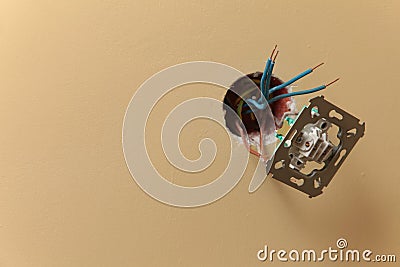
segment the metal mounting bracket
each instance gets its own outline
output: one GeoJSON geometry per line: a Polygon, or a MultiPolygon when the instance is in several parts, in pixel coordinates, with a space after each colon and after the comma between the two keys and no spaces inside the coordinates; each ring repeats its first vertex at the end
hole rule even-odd
{"type": "Polygon", "coordinates": [[[311,198],[322,194],[322,189],[328,185],[355,145],[364,134],[365,130],[365,123],[360,123],[360,120],[338,107],[324,99],[324,96],[319,96],[310,100],[310,105],[303,109],[281,143],[277,148],[273,160],[266,165],[272,166],[270,170],[273,178],[307,194],[311,198]],[[336,125],[339,129],[337,137],[340,141],[338,145],[333,145],[329,140],[327,131],[332,125],[336,125]],[[312,161],[316,161],[325,165],[320,169],[314,169],[308,174],[302,171],[305,165],[312,161]]]}

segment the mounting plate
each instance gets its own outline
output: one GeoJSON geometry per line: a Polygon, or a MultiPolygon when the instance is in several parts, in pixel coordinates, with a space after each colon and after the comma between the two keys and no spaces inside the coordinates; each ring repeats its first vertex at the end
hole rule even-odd
{"type": "Polygon", "coordinates": [[[324,99],[324,95],[310,99],[310,105],[302,110],[295,122],[286,135],[278,147],[272,160],[270,171],[273,178],[282,182],[309,195],[310,198],[322,194],[322,189],[328,185],[359,139],[364,135],[365,129],[365,123],[360,124],[360,120],[338,107],[324,99]],[[323,162],[324,166],[320,169],[314,169],[308,174],[306,174],[291,164],[293,155],[290,151],[293,151],[294,140],[300,140],[306,130],[310,128],[310,125],[317,125],[321,119],[326,120],[331,125],[336,125],[339,129],[337,137],[340,141],[338,145],[335,145],[327,158],[323,162]]]}

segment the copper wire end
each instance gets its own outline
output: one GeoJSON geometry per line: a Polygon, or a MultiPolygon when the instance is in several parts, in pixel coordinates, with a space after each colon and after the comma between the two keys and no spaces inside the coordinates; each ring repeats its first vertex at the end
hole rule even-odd
{"type": "Polygon", "coordinates": [[[273,56],[277,47],[277,45],[275,45],[273,50],[269,58],[271,59],[273,56]]]}
{"type": "Polygon", "coordinates": [[[312,70],[314,70],[319,67],[323,65],[325,63],[323,62],[319,64],[312,68],[312,70]]]}
{"type": "Polygon", "coordinates": [[[272,61],[275,62],[276,59],[279,53],[279,50],[278,50],[274,57],[272,61]]]}
{"type": "Polygon", "coordinates": [[[327,87],[332,84],[338,81],[340,78],[338,78],[333,81],[325,85],[327,87]]]}

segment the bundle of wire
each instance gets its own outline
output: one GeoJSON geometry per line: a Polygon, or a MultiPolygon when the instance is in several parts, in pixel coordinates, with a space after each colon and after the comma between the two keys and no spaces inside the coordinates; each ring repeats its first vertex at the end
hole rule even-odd
{"type": "MultiPolygon", "coordinates": [[[[269,58],[268,58],[261,80],[260,89],[262,93],[263,97],[261,97],[257,100],[251,99],[252,98],[247,99],[248,102],[258,109],[265,109],[267,105],[281,99],[298,95],[310,94],[324,89],[339,80],[338,78],[331,82],[311,89],[295,92],[291,92],[286,94],[282,94],[271,98],[269,96],[273,93],[290,85],[311,73],[317,68],[323,65],[325,63],[321,63],[314,67],[308,69],[289,80],[277,86],[270,88],[270,84],[273,70],[277,56],[280,52],[276,50],[277,46],[276,44],[269,58]]],[[[251,110],[246,111],[251,113],[251,110]]],[[[243,103],[244,106],[248,104],[243,103]]]]}
{"type": "MultiPolygon", "coordinates": [[[[231,90],[228,91],[223,102],[234,110],[242,121],[251,140],[259,139],[259,152],[251,148],[250,141],[241,127],[238,122],[232,123],[228,120],[232,118],[227,111],[225,118],[227,127],[236,135],[240,136],[249,152],[260,157],[263,152],[263,138],[267,138],[267,134],[262,133],[261,128],[256,119],[253,112],[260,111],[268,114],[265,109],[269,106],[273,114],[277,130],[282,127],[284,120],[290,119],[293,123],[294,120],[288,116],[296,116],[294,101],[287,99],[293,96],[302,95],[313,93],[324,89],[340,79],[336,79],[329,83],[310,89],[294,92],[290,91],[290,85],[311,73],[317,68],[323,65],[324,63],[319,64],[302,72],[286,82],[281,81],[280,79],[273,75],[273,71],[278,53],[277,46],[275,46],[267,61],[263,72],[255,72],[246,76],[258,86],[254,88],[243,78],[238,80],[231,86],[235,88],[236,94],[231,90]],[[257,78],[261,75],[261,79],[257,78]]],[[[276,133],[274,134],[279,140],[280,135],[276,133]]]]}

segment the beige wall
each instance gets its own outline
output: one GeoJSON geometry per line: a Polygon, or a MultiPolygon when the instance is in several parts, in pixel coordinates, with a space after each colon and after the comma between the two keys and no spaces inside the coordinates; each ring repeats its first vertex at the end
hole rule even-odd
{"type": "MultiPolygon", "coordinates": [[[[400,226],[398,153],[400,149],[398,120],[400,43],[399,1],[201,1],[175,1],[169,5],[167,1],[4,1],[0,1],[0,229],[0,266],[255,266],[272,264],[257,262],[256,252],[267,243],[274,248],[322,249],[334,245],[338,237],[346,237],[351,248],[369,249],[382,253],[396,253],[400,262],[400,226]],[[275,72],[284,79],[319,62],[326,61],[324,68],[298,84],[305,89],[340,76],[341,82],[325,92],[326,98],[366,121],[368,130],[323,195],[312,200],[270,178],[254,195],[247,194],[251,166],[237,187],[224,198],[211,205],[195,209],[181,209],[164,205],[148,197],[132,179],[125,164],[121,146],[121,132],[124,113],[130,98],[143,81],[156,72],[171,65],[191,60],[211,60],[228,64],[246,72],[262,69],[266,55],[277,42],[281,52],[275,72]]],[[[224,141],[224,130],[214,125],[209,132],[197,130],[208,122],[198,121],[183,132],[182,141],[189,158],[198,156],[197,146],[188,146],[207,134],[224,141]]],[[[224,156],[206,174],[195,176],[195,184],[209,182],[223,170],[224,156]]],[[[166,162],[160,159],[158,169],[170,178],[185,180],[183,175],[170,170],[166,162]]],[[[187,91],[179,90],[182,100],[194,94],[189,85],[187,91]]],[[[307,103],[307,97],[298,97],[298,105],[307,103]]],[[[166,100],[160,114],[172,106],[166,100]]],[[[160,125],[149,134],[158,137],[160,125]]],[[[153,157],[161,149],[154,142],[153,157]]],[[[216,92],[207,87],[210,94],[216,92]]]]}

